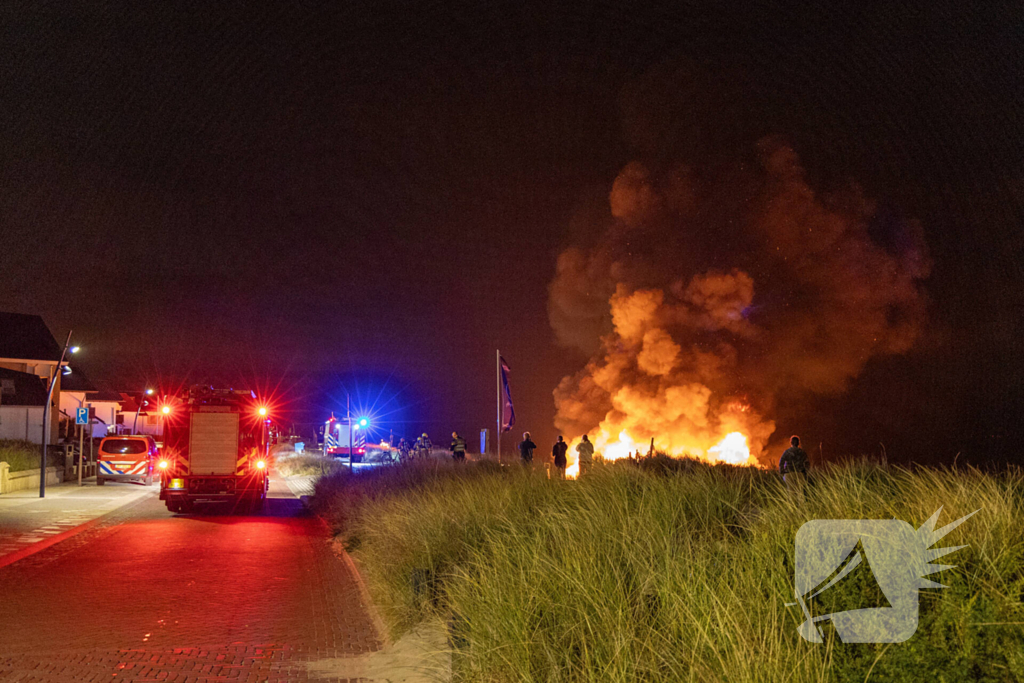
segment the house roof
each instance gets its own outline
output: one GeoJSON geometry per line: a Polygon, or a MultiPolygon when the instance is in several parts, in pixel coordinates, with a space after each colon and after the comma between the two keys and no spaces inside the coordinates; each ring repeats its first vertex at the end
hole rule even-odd
{"type": "Polygon", "coordinates": [[[111,391],[97,391],[91,394],[87,399],[90,403],[97,402],[115,402],[119,403],[124,400],[122,396],[119,392],[111,391]]]}
{"type": "Polygon", "coordinates": [[[151,409],[155,411],[156,405],[156,397],[139,395],[129,393],[125,392],[121,392],[121,412],[128,413],[133,413],[137,411],[143,414],[148,414],[151,409]],[[140,408],[140,403],[144,404],[140,408]]]}
{"type": "Polygon", "coordinates": [[[56,362],[60,360],[61,348],[40,316],[5,312],[0,312],[0,358],[11,359],[56,362]]]}
{"type": "Polygon", "coordinates": [[[0,367],[0,405],[31,406],[43,406],[46,402],[46,388],[42,380],[34,374],[18,372],[0,367]]]}
{"type": "Polygon", "coordinates": [[[73,373],[62,375],[60,387],[62,392],[79,392],[90,393],[97,392],[97,389],[86,376],[77,365],[68,364],[73,373]]]}

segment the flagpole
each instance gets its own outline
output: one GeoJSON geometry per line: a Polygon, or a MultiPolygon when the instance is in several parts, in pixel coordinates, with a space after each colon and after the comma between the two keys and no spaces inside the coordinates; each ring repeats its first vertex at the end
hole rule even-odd
{"type": "Polygon", "coordinates": [[[500,466],[501,461],[501,452],[500,445],[501,437],[502,397],[500,357],[500,350],[496,350],[496,367],[497,389],[497,401],[496,440],[497,458],[500,466]]]}

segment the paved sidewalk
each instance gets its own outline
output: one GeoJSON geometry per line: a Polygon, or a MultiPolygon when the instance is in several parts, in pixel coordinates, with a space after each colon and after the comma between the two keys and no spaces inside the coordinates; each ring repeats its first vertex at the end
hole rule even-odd
{"type": "MultiPolygon", "coordinates": [[[[125,681],[174,683],[367,681],[360,672],[379,671],[396,659],[369,658],[382,644],[351,566],[335,555],[331,539],[323,523],[311,517],[283,480],[273,478],[265,511],[258,516],[229,514],[212,509],[199,514],[171,514],[153,495],[116,511],[73,539],[0,569],[0,585],[17,587],[0,600],[0,680],[39,683],[94,681],[125,681]]],[[[384,675],[376,680],[398,682],[403,677],[384,675]]]]}
{"type": "Polygon", "coordinates": [[[45,498],[40,498],[37,490],[21,491],[0,495],[0,567],[15,555],[24,556],[25,549],[60,535],[66,534],[76,528],[123,506],[148,496],[157,496],[159,484],[149,485],[107,482],[103,487],[98,487],[93,478],[79,487],[77,481],[47,486],[45,498]]]}

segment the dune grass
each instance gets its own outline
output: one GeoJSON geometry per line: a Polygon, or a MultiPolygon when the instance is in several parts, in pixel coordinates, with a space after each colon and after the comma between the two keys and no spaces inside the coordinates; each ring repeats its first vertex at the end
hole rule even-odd
{"type": "MultiPolygon", "coordinates": [[[[580,482],[561,482],[487,462],[457,466],[441,461],[391,468],[372,474],[328,476],[318,482],[313,505],[333,522],[364,569],[373,596],[397,636],[425,618],[445,618],[451,625],[455,679],[495,681],[1024,681],[1024,476],[1017,470],[990,475],[973,469],[908,471],[859,462],[819,472],[801,502],[787,492],[774,473],[658,460],[641,468],[621,463],[600,467],[580,482]],[[957,567],[931,577],[949,588],[921,590],[920,626],[915,636],[903,644],[842,644],[827,627],[825,644],[803,642],[796,630],[803,617],[793,603],[793,549],[796,530],[808,519],[903,519],[918,527],[942,505],[941,525],[980,508],[975,516],[940,542],[940,546],[970,544],[942,561],[957,567]]],[[[851,575],[825,611],[853,608],[873,595],[870,574],[851,575]]]]}
{"type": "Polygon", "coordinates": [[[274,466],[277,472],[285,476],[321,476],[335,473],[346,467],[344,463],[334,458],[311,454],[295,454],[291,451],[291,454],[277,454],[274,459],[274,466]]]}

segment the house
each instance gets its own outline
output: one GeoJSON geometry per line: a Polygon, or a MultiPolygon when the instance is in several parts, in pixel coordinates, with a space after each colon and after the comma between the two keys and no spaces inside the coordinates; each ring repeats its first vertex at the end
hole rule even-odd
{"type": "Polygon", "coordinates": [[[43,423],[43,409],[46,399],[46,387],[42,379],[34,374],[16,371],[0,367],[0,439],[26,440],[36,443],[41,443],[43,423]]]}
{"type": "Polygon", "coordinates": [[[158,409],[156,397],[142,394],[136,394],[121,392],[121,404],[116,418],[116,431],[120,434],[145,434],[161,438],[163,431],[163,421],[158,409]]]}
{"type": "MultiPolygon", "coordinates": [[[[58,370],[62,348],[54,338],[40,316],[4,312],[0,312],[0,369],[35,376],[44,387],[43,395],[38,404],[40,409],[45,401],[45,388],[51,377],[57,376],[50,408],[50,433],[48,441],[55,444],[58,436],[61,374],[58,370]]],[[[31,425],[25,438],[36,443],[42,443],[42,419],[37,430],[31,425]]],[[[16,392],[19,387],[27,387],[26,379],[15,376],[7,376],[16,392]]]]}
{"type": "Polygon", "coordinates": [[[119,392],[107,391],[98,391],[93,393],[89,393],[87,398],[88,406],[93,409],[93,437],[97,438],[118,433],[118,419],[121,409],[123,398],[119,392]]]}
{"type": "MultiPolygon", "coordinates": [[[[66,434],[70,424],[72,433],[76,432],[74,428],[77,408],[89,407],[93,404],[92,397],[98,393],[97,389],[75,363],[69,363],[67,370],[71,374],[63,374],[61,380],[61,391],[59,399],[60,419],[62,424],[61,431],[66,434]]],[[[94,425],[93,436],[106,436],[105,427],[97,432],[94,425]]]]}

